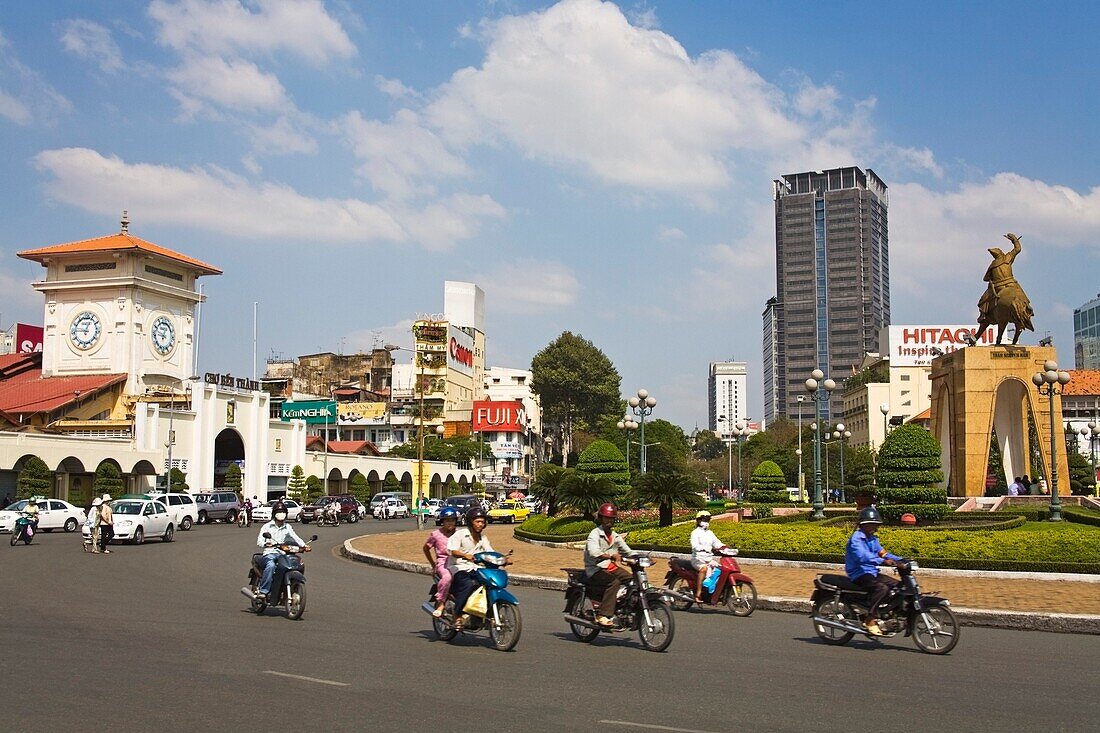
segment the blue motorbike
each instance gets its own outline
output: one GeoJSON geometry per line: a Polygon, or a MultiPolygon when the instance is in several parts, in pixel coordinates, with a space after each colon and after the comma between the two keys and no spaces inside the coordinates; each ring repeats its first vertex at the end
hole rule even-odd
{"type": "MultiPolygon", "coordinates": [[[[518,642],[523,628],[517,598],[507,590],[508,576],[504,568],[508,556],[495,552],[483,552],[474,555],[473,561],[481,566],[477,571],[478,578],[486,593],[486,616],[471,615],[471,620],[462,627],[461,632],[474,632],[488,630],[494,648],[503,651],[510,651],[518,642]]],[[[460,632],[455,627],[455,609],[453,596],[448,597],[442,616],[434,617],[434,600],[437,587],[434,583],[429,594],[429,600],[422,604],[422,609],[433,617],[433,627],[436,634],[442,641],[451,641],[460,632]]]]}
{"type": "Polygon", "coordinates": [[[24,514],[17,518],[12,529],[12,534],[10,540],[10,545],[14,546],[21,540],[28,546],[31,542],[35,533],[35,523],[29,516],[24,514]]]}

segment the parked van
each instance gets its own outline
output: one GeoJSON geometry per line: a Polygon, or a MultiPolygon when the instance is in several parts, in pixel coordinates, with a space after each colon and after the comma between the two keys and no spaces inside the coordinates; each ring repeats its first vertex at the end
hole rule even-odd
{"type": "Polygon", "coordinates": [[[411,492],[395,491],[393,492],[381,492],[374,495],[371,499],[368,508],[368,514],[373,515],[377,507],[388,499],[396,499],[402,501],[408,507],[412,507],[412,497],[411,492]]]}

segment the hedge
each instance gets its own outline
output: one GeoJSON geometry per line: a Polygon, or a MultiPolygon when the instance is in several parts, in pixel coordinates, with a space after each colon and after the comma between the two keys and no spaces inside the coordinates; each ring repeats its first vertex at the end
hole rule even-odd
{"type": "MultiPolygon", "coordinates": [[[[982,530],[953,530],[882,528],[879,532],[883,545],[896,554],[917,559],[927,567],[950,567],[966,569],[1100,573],[1095,547],[1100,536],[1092,527],[1066,522],[1054,529],[1030,530],[1025,526],[1006,531],[982,530]]],[[[828,522],[777,523],[716,521],[710,526],[722,542],[732,547],[739,547],[741,556],[823,562],[843,562],[843,549],[852,530],[850,526],[828,522]]],[[[690,525],[640,530],[634,533],[630,541],[632,547],[688,552],[690,525]]]]}
{"type": "Polygon", "coordinates": [[[887,470],[936,470],[941,468],[941,461],[939,455],[933,456],[887,456],[879,461],[879,468],[887,470]]]}
{"type": "Polygon", "coordinates": [[[878,507],[885,520],[890,521],[897,521],[906,513],[913,514],[919,521],[938,520],[949,514],[951,510],[947,504],[891,504],[889,505],[882,505],[878,507]]]}
{"type": "Polygon", "coordinates": [[[941,483],[944,478],[943,471],[938,470],[903,470],[899,471],[879,470],[877,479],[879,487],[892,487],[930,485],[941,483]]]}
{"type": "Polygon", "coordinates": [[[902,488],[880,488],[877,493],[884,503],[899,504],[947,504],[947,492],[946,488],[910,486],[902,488]]]}
{"type": "Polygon", "coordinates": [[[1062,510],[1064,518],[1068,521],[1083,524],[1100,527],[1100,512],[1084,508],[1070,505],[1072,506],[1064,506],[1062,510]]]}
{"type": "Polygon", "coordinates": [[[774,504],[784,503],[789,500],[789,493],[785,490],[777,490],[749,489],[746,493],[746,500],[751,503],[774,504]]]}

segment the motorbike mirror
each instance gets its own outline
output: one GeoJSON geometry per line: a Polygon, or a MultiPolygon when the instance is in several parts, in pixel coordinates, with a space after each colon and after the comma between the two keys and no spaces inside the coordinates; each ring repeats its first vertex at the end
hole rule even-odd
{"type": "Polygon", "coordinates": [[[314,534],[311,538],[311,542],[315,541],[318,539],[318,535],[314,534]]]}
{"type": "Polygon", "coordinates": [[[271,539],[272,537],[272,535],[268,532],[264,532],[262,536],[266,539],[271,539]]]}

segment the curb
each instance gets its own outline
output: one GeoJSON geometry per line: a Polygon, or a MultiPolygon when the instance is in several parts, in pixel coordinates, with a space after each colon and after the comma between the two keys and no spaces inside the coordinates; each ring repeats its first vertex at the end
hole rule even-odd
{"type": "MultiPolygon", "coordinates": [[[[976,609],[952,607],[962,625],[969,626],[1015,630],[1100,635],[1100,615],[1037,613],[976,609]]],[[[341,547],[341,555],[350,560],[385,568],[425,575],[431,575],[431,568],[427,564],[390,558],[360,551],[350,546],[353,539],[345,540],[341,547]]],[[[811,608],[810,601],[798,598],[759,596],[757,609],[808,615],[811,608]]],[[[513,574],[508,577],[511,585],[558,591],[564,591],[567,585],[565,580],[540,576],[513,574]]],[[[977,571],[955,571],[960,572],[981,572],[977,571]]],[[[827,564],[817,564],[829,568],[827,564]]],[[[788,562],[784,561],[764,561],[769,562],[788,562]]]]}

